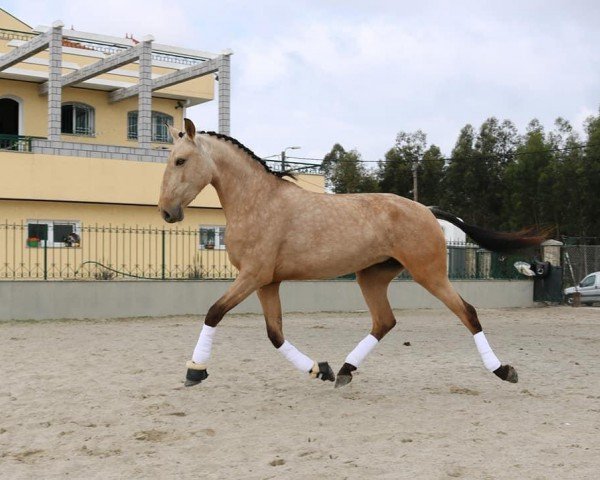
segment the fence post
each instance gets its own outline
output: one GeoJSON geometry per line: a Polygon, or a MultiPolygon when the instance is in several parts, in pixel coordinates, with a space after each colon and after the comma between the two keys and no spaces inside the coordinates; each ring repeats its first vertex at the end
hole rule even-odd
{"type": "Polygon", "coordinates": [[[492,252],[484,249],[479,249],[477,253],[478,253],[479,261],[477,266],[478,268],[478,278],[483,279],[487,279],[491,278],[492,262],[492,252]]]}
{"type": "Polygon", "coordinates": [[[541,244],[542,250],[542,260],[548,262],[554,266],[561,266],[561,248],[563,245],[563,243],[559,241],[550,239],[551,240],[547,240],[541,244]]]}
{"type": "Polygon", "coordinates": [[[470,279],[477,278],[477,247],[467,244],[465,247],[465,263],[466,277],[470,279]]]}
{"type": "Polygon", "coordinates": [[[165,280],[166,276],[165,252],[165,247],[166,233],[163,227],[162,232],[162,266],[161,264],[162,270],[162,274],[161,276],[162,280],[165,280]]]}
{"type": "Polygon", "coordinates": [[[44,280],[47,280],[48,276],[47,267],[47,239],[42,241],[44,242],[43,258],[43,270],[44,280]]]}

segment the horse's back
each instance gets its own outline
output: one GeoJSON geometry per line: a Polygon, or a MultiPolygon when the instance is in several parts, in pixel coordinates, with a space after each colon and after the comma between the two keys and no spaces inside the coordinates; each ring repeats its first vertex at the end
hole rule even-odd
{"type": "Polygon", "coordinates": [[[289,216],[286,229],[272,233],[280,238],[276,269],[280,278],[321,278],[355,272],[390,258],[396,258],[399,251],[404,251],[403,244],[409,249],[414,249],[429,238],[442,237],[441,229],[427,207],[406,198],[386,193],[340,194],[333,195],[298,191],[286,202],[289,216]]]}

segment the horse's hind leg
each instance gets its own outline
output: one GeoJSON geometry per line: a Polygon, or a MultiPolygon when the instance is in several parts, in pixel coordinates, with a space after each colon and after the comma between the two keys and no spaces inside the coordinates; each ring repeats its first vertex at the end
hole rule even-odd
{"type": "Polygon", "coordinates": [[[408,268],[416,282],[420,284],[441,301],[453,312],[457,315],[462,322],[473,335],[474,340],[485,367],[503,380],[515,383],[519,380],[516,370],[511,365],[503,365],[496,356],[488,343],[478,318],[475,308],[462,299],[448,279],[445,264],[445,250],[443,261],[431,261],[425,264],[421,264],[412,271],[408,268]]]}
{"type": "Polygon", "coordinates": [[[327,362],[321,362],[317,363],[301,352],[284,338],[282,324],[282,313],[279,292],[280,283],[276,282],[262,287],[257,292],[263,311],[265,317],[268,336],[274,347],[289,361],[298,369],[304,373],[308,373],[314,378],[319,378],[325,380],[333,381],[335,378],[333,371],[327,362]]]}
{"type": "Polygon", "coordinates": [[[387,289],[389,284],[403,269],[402,265],[393,259],[382,263],[374,265],[357,273],[357,281],[360,287],[372,317],[372,326],[371,333],[361,341],[353,351],[347,356],[344,364],[338,373],[336,384],[336,388],[348,384],[352,379],[352,374],[376,345],[395,325],[396,321],[387,297],[387,289]]]}

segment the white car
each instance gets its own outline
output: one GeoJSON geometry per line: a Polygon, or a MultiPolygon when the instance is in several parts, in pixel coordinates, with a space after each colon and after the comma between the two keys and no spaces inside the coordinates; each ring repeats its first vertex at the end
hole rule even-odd
{"type": "Polygon", "coordinates": [[[579,292],[581,296],[581,304],[586,305],[584,304],[590,305],[596,302],[600,302],[600,271],[587,275],[577,286],[564,289],[564,296],[567,304],[573,304],[573,295],[577,292],[579,292]]]}

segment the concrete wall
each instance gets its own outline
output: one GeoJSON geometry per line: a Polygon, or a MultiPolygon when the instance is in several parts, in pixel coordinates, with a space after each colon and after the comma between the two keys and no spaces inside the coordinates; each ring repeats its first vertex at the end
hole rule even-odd
{"type": "MultiPolygon", "coordinates": [[[[159,316],[193,314],[202,315],[232,282],[226,281],[186,281],[180,282],[144,281],[75,282],[67,281],[46,282],[24,281],[2,281],[0,285],[0,320],[75,318],[110,318],[144,316],[159,316]]],[[[284,312],[349,311],[365,311],[366,307],[356,283],[349,281],[307,281],[303,282],[289,282],[282,284],[281,298],[284,312]]],[[[453,284],[464,298],[478,308],[533,307],[533,281],[457,281],[453,284]]],[[[421,287],[410,281],[398,281],[392,283],[389,291],[393,308],[441,308],[442,304],[421,287]]],[[[255,294],[234,309],[235,313],[260,313],[260,305],[255,294]]]]}

